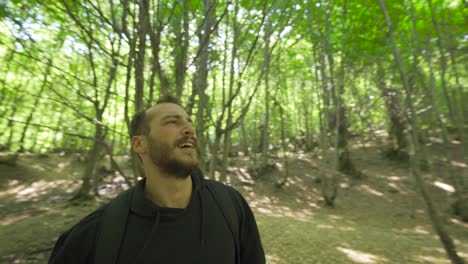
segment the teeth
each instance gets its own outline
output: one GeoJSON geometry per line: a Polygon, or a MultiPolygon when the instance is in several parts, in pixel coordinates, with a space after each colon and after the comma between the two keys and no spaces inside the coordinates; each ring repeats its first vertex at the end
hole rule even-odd
{"type": "Polygon", "coordinates": [[[189,143],[185,143],[178,146],[181,147],[188,147],[192,148],[193,146],[193,144],[189,143]]]}

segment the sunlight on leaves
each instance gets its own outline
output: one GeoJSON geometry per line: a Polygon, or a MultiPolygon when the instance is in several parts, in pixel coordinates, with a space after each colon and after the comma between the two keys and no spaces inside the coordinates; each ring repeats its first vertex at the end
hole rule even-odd
{"type": "Polygon", "coordinates": [[[379,263],[387,261],[385,258],[367,253],[355,250],[348,248],[342,247],[338,246],[340,247],[337,247],[338,251],[339,251],[343,253],[352,261],[356,263],[368,263],[370,264],[375,263],[379,263]]]}

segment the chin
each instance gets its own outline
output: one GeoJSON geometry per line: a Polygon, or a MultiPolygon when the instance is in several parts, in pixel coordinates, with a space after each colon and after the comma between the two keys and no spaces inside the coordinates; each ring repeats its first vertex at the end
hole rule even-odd
{"type": "Polygon", "coordinates": [[[198,167],[198,161],[196,160],[189,160],[191,161],[185,160],[178,160],[168,164],[167,169],[170,173],[174,175],[178,178],[185,178],[189,177],[194,170],[198,167]]]}

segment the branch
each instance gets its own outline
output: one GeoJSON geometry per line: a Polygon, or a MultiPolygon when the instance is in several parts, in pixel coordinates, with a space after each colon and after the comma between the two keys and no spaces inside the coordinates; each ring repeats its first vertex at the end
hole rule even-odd
{"type": "Polygon", "coordinates": [[[227,13],[229,5],[233,4],[232,3],[232,0],[230,0],[227,4],[225,9],[224,9],[223,13],[215,23],[214,25],[204,39],[203,43],[202,44],[199,48],[196,55],[192,61],[188,66],[186,66],[185,70],[189,69],[198,59],[199,55],[200,57],[201,52],[205,46],[206,46],[211,35],[217,28],[220,22],[224,17],[227,13]]]}
{"type": "MultiPolygon", "coordinates": [[[[78,137],[84,139],[90,140],[94,140],[94,138],[92,137],[87,136],[70,132],[65,131],[59,128],[45,125],[34,123],[29,123],[30,126],[32,126],[50,129],[51,130],[60,132],[67,135],[78,137]]],[[[14,118],[6,117],[8,118],[3,118],[11,122],[19,123],[21,124],[25,124],[28,122],[18,120],[14,118]]]]}

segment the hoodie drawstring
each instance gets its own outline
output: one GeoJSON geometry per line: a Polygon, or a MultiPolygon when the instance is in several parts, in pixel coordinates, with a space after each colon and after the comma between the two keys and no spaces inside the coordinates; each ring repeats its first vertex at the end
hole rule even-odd
{"type": "Polygon", "coordinates": [[[135,263],[140,263],[142,256],[144,256],[144,253],[151,244],[152,238],[155,237],[155,234],[158,228],[160,220],[160,213],[158,209],[156,212],[155,220],[151,229],[150,233],[145,242],[144,245],[137,256],[135,260],[136,260],[135,263]]]}

